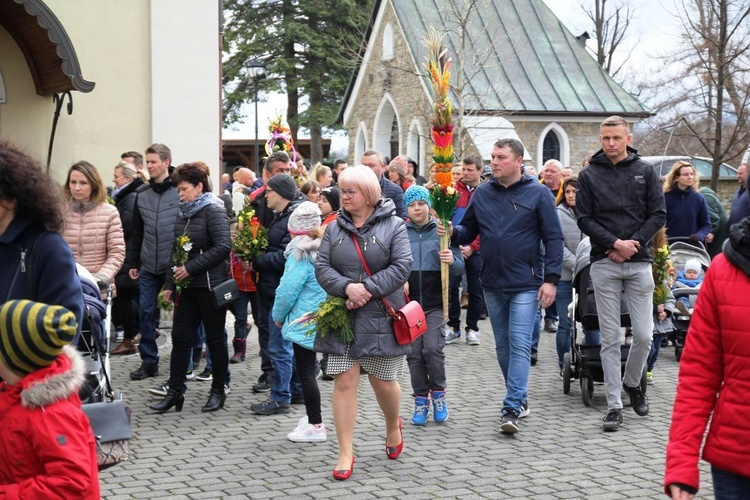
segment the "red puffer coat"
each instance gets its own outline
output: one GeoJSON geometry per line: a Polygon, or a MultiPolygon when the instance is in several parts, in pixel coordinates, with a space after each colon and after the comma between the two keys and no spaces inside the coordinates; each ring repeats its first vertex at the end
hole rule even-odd
{"type": "Polygon", "coordinates": [[[64,498],[71,499],[100,499],[100,491],[95,440],[88,420],[80,408],[81,403],[78,397],[78,390],[83,380],[83,361],[73,348],[66,347],[64,351],[50,366],[29,374],[15,385],[0,383],[0,498],[15,499],[19,498],[40,499],[64,498]]]}
{"type": "Polygon", "coordinates": [[[722,470],[750,477],[750,351],[749,305],[747,299],[750,294],[750,278],[745,272],[728,261],[724,254],[720,254],[713,261],[707,273],[696,303],[680,365],[678,387],[673,412],[666,458],[665,489],[667,493],[670,484],[678,483],[699,489],[699,453],[705,429],[711,419],[710,427],[702,455],[703,459],[722,470]]]}

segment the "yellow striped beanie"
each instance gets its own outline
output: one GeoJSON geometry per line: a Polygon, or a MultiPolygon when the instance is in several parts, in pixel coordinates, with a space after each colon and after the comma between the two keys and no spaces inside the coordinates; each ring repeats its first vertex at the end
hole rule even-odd
{"type": "Polygon", "coordinates": [[[14,300],[4,303],[0,308],[0,361],[12,372],[22,377],[39,369],[51,365],[61,352],[63,347],[71,343],[77,332],[77,322],[74,314],[62,306],[49,305],[25,300],[14,300]]]}

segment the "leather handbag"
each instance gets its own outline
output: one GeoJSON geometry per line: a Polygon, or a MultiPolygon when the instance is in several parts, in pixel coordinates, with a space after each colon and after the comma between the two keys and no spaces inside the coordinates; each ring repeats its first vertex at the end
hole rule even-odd
{"type": "Polygon", "coordinates": [[[122,400],[114,400],[105,402],[93,403],[82,405],[82,409],[88,418],[96,440],[96,448],[98,464],[100,470],[130,459],[129,441],[132,437],[129,408],[125,407],[122,400]]]}
{"type": "MultiPolygon", "coordinates": [[[[399,345],[408,345],[427,331],[427,324],[425,314],[420,304],[415,301],[411,301],[405,292],[406,305],[395,311],[385,298],[381,299],[388,313],[393,319],[394,334],[399,345]]],[[[368,276],[372,276],[372,274],[362,252],[356,237],[352,233],[352,238],[356,249],[364,269],[368,276]]]]}
{"type": "Polygon", "coordinates": [[[239,289],[235,279],[230,277],[230,278],[213,287],[210,282],[210,277],[208,280],[208,288],[211,293],[211,298],[214,308],[219,309],[224,308],[239,299],[240,295],[239,289]]]}

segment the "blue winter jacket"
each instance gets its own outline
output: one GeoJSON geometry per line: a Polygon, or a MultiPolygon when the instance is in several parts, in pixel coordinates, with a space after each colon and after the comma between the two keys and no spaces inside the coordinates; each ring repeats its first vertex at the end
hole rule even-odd
{"type": "MultiPolygon", "coordinates": [[[[407,233],[409,238],[413,260],[411,273],[409,279],[409,299],[418,301],[424,310],[442,309],[443,305],[442,297],[441,264],[438,253],[440,249],[440,239],[437,235],[437,225],[434,220],[430,220],[423,226],[418,226],[409,221],[406,224],[407,233]]],[[[449,268],[449,276],[460,276],[465,267],[463,258],[459,249],[452,245],[451,249],[454,256],[454,262],[449,268]]]]}
{"type": "Polygon", "coordinates": [[[562,271],[563,249],[563,236],[551,191],[530,176],[524,175],[519,181],[506,188],[493,178],[477,187],[460,224],[454,228],[453,243],[461,245],[469,244],[479,233],[481,239],[483,264],[481,278],[483,288],[496,289],[502,292],[513,293],[538,289],[545,282],[557,284],[562,271]]]}
{"type": "Polygon", "coordinates": [[[668,237],[688,237],[694,234],[698,236],[702,242],[711,231],[711,225],[707,203],[702,194],[690,188],[683,190],[676,187],[664,194],[666,209],[666,231],[668,237]]]}
{"type": "Polygon", "coordinates": [[[282,336],[286,339],[308,349],[312,349],[315,338],[315,325],[294,324],[294,321],[311,312],[315,312],[326,298],[326,294],[316,279],[314,262],[322,239],[313,239],[307,236],[293,238],[287,246],[285,252],[286,261],[283,274],[276,292],[274,305],[272,311],[273,322],[283,323],[282,330],[282,336]]]}

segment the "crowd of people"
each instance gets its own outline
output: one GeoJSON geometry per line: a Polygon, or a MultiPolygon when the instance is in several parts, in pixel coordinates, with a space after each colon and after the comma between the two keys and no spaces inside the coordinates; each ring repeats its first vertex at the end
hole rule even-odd
{"type": "MultiPolygon", "coordinates": [[[[380,151],[367,150],[351,168],[344,160],[310,169],[284,152],[274,152],[265,160],[260,178],[245,166],[223,175],[219,189],[213,190],[209,166],[197,161],[173,167],[171,149],[157,142],[141,153],[126,151],[114,168],[111,192],[95,166],[82,160],[70,167],[61,195],[36,162],[7,142],[0,145],[0,222],[0,298],[0,335],[19,336],[7,308],[32,307],[12,301],[29,299],[59,310],[68,323],[44,326],[52,355],[41,364],[20,360],[14,346],[0,338],[0,374],[7,384],[25,388],[25,379],[76,369],[76,355],[62,345],[73,342],[83,309],[75,263],[90,271],[103,290],[112,290],[117,343],[111,355],[139,354],[141,365],[129,375],[136,381],[160,376],[159,330],[160,304],[174,304],[169,379],[148,392],[162,399],[149,407],[155,412],[182,411],[188,378],[212,382],[203,413],[221,410],[230,391],[231,365],[247,360],[247,339],[254,325],[260,348],[260,371],[251,391],[267,396],[248,408],[258,415],[287,414],[293,404],[305,404],[306,414],[286,437],[293,442],[327,441],[318,375],[334,380],[332,406],[339,452],[332,477],[346,481],[355,467],[354,429],[358,416],[357,393],[361,375],[366,375],[384,417],[386,458],[396,460],[404,449],[400,378],[408,363],[414,406],[411,425],[449,420],[445,346],[461,340],[461,307],[466,308],[464,334],[467,345],[480,345],[479,319],[488,316],[505,387],[498,427],[506,435],[522,431],[520,420],[531,414],[529,372],[537,362],[540,330],[555,332],[560,375],[574,339],[571,304],[582,259],[590,270],[600,330],[584,330],[583,344],[599,344],[608,409],[601,429],[616,432],[623,422],[622,390],[638,416],[649,414],[649,403],[640,382],[645,371],[650,384],[663,336],[671,330],[674,310],[693,316],[694,324],[684,350],[673,423],[667,457],[666,493],[684,499],[698,491],[697,464],[701,436],[713,414],[705,456],[713,465],[713,478],[745,488],[750,474],[742,458],[750,449],[746,431],[739,440],[728,437],[739,424],[730,414],[747,408],[740,398],[743,364],[750,352],[742,337],[738,299],[749,285],[746,165],[740,166],[740,186],[728,218],[715,193],[699,185],[698,170],[688,162],[677,162],[663,181],[632,147],[628,123],[616,115],[601,122],[600,149],[575,171],[556,160],[547,160],[539,176],[523,165],[524,145],[516,139],[500,139],[493,145],[488,174],[481,156],[466,155],[452,170],[458,202],[447,225],[433,215],[431,190],[436,184],[435,166],[426,180],[414,161],[400,155],[388,161],[380,151]],[[696,303],[684,303],[671,295],[656,302],[654,272],[655,243],[662,235],[706,248],[715,260],[709,272],[690,261],[670,285],[702,289],[696,303]],[[232,250],[238,212],[247,204],[267,233],[268,245],[260,255],[246,260],[232,250]],[[396,342],[390,313],[411,300],[424,309],[428,330],[409,346],[396,342]],[[317,335],[314,321],[300,321],[334,298],[339,300],[351,330],[317,335]],[[212,286],[234,278],[240,298],[226,307],[212,303],[212,286]],[[623,303],[630,318],[627,363],[621,361],[623,303]],[[443,314],[441,265],[449,266],[449,314],[443,314]],[[706,374],[702,356],[735,369],[706,374]],[[227,309],[233,314],[232,353],[225,324],[227,309]],[[54,287],[41,282],[51,268],[59,279],[54,287]],[[716,322],[724,309],[732,321],[716,322]],[[439,245],[443,236],[449,237],[449,249],[439,245]],[[29,169],[40,174],[29,183],[29,169]],[[196,375],[205,356],[206,368],[196,375]]],[[[79,418],[77,396],[67,392],[60,401],[70,422],[79,418]]],[[[76,478],[85,482],[91,464],[81,463],[76,478]]],[[[88,447],[94,442],[77,436],[79,446],[88,447]]]]}

